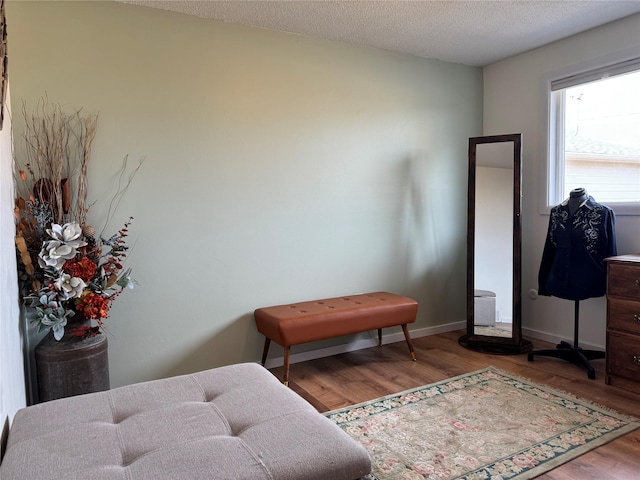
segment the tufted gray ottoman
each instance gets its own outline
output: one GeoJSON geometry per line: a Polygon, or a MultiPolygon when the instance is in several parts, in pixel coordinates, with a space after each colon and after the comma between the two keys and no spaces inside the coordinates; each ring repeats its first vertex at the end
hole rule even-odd
{"type": "Polygon", "coordinates": [[[16,414],[9,434],[5,456],[0,467],[0,477],[4,480],[164,480],[260,480],[353,480],[370,473],[370,459],[365,449],[295,393],[281,384],[273,375],[257,364],[246,363],[212,369],[194,374],[137,384],[106,391],[57,400],[25,408],[16,414]]]}

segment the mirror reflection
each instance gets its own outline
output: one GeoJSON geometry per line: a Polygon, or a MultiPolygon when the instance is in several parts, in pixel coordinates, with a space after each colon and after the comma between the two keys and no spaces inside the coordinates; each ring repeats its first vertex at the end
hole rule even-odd
{"type": "Polygon", "coordinates": [[[474,335],[512,338],[513,274],[513,183],[514,175],[513,142],[478,144],[476,148],[475,234],[474,257],[474,335]]]}
{"type": "Polygon", "coordinates": [[[532,350],[532,343],[522,337],[521,316],[521,186],[522,133],[469,138],[467,246],[467,320],[466,333],[457,340],[466,348],[487,353],[515,354],[523,353],[532,350]]]}

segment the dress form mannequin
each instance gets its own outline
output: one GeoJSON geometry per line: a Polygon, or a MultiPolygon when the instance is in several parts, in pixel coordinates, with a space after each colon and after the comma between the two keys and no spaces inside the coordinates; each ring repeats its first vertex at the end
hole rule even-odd
{"type": "Polygon", "coordinates": [[[612,210],[605,206],[597,203],[583,188],[576,188],[570,192],[569,198],[551,210],[549,227],[539,274],[539,295],[552,296],[574,301],[574,334],[573,345],[562,340],[554,350],[542,350],[529,352],[528,361],[533,361],[535,355],[559,358],[585,368],[590,379],[595,379],[595,370],[589,361],[606,357],[604,351],[584,350],[578,345],[579,315],[579,301],[604,295],[606,266],[603,259],[616,254],[615,235],[615,216],[612,210]]]}
{"type": "Polygon", "coordinates": [[[588,199],[588,195],[587,191],[583,188],[576,188],[570,192],[568,203],[570,214],[572,217],[580,206],[588,199]]]}

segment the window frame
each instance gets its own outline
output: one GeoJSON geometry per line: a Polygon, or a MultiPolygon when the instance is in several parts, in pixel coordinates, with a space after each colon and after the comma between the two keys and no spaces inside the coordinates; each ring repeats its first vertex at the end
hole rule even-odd
{"type": "MultiPolygon", "coordinates": [[[[546,100],[544,143],[544,150],[545,166],[542,170],[540,205],[540,213],[548,214],[553,206],[557,205],[565,199],[560,195],[564,187],[564,118],[559,114],[564,111],[564,95],[554,95],[555,91],[604,78],[608,76],[635,71],[640,71],[640,48],[631,48],[623,51],[563,68],[549,73],[544,79],[544,93],[546,100]]],[[[606,202],[618,215],[640,215],[640,202],[606,202]]]]}

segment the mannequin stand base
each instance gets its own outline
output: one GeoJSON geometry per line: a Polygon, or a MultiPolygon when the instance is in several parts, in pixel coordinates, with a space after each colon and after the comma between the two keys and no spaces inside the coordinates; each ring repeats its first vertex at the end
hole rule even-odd
{"type": "Polygon", "coordinates": [[[605,358],[605,352],[593,350],[584,350],[579,347],[575,347],[564,341],[561,341],[561,343],[557,345],[555,350],[541,350],[528,353],[528,361],[534,361],[534,355],[552,357],[562,359],[570,362],[578,366],[584,367],[587,371],[587,375],[589,379],[596,379],[595,371],[590,362],[590,360],[605,358]]]}

